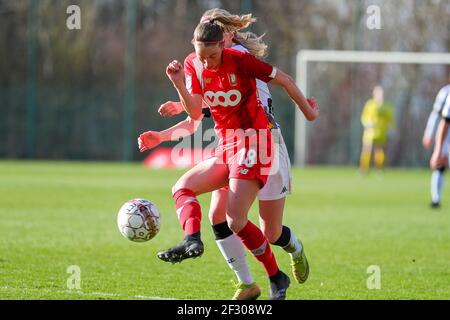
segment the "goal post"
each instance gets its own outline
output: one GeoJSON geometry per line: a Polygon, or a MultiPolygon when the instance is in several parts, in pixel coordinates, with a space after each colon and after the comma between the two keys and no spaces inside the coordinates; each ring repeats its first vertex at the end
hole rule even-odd
{"type": "MultiPolygon", "coordinates": [[[[306,96],[308,95],[308,63],[313,62],[353,63],[367,63],[390,64],[433,64],[450,65],[450,53],[435,53],[413,52],[394,52],[372,51],[350,51],[328,50],[301,50],[297,53],[296,62],[296,74],[297,84],[306,96]]],[[[300,110],[296,107],[295,122],[295,154],[294,163],[298,166],[305,166],[306,162],[307,146],[308,137],[307,122],[300,110]]]]}

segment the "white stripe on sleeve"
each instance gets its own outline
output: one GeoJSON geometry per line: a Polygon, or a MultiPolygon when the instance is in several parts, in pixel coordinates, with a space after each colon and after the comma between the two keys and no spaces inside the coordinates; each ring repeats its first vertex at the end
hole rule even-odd
{"type": "Polygon", "coordinates": [[[429,139],[433,139],[437,126],[440,120],[440,116],[439,113],[434,110],[430,113],[430,115],[428,119],[426,128],[424,134],[425,137],[429,139]]]}
{"type": "Polygon", "coordinates": [[[450,95],[448,95],[444,105],[442,109],[441,116],[446,119],[449,120],[450,120],[450,95]]]}
{"type": "Polygon", "coordinates": [[[273,67],[272,73],[268,76],[273,79],[276,77],[277,72],[277,68],[275,67],[273,67]]]}

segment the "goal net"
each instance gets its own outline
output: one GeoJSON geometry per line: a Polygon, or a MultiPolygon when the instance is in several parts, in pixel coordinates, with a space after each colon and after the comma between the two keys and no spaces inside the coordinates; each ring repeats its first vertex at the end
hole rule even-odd
{"type": "Polygon", "coordinates": [[[297,83],[306,96],[315,96],[321,106],[319,119],[312,123],[307,123],[300,110],[296,109],[295,122],[295,165],[302,166],[309,164],[322,164],[345,165],[358,164],[363,129],[360,121],[362,110],[366,101],[372,97],[372,88],[380,84],[384,89],[385,100],[393,103],[395,116],[394,125],[390,131],[387,149],[387,165],[404,166],[420,166],[426,164],[429,154],[421,146],[421,138],[436,95],[441,87],[448,83],[448,66],[450,62],[450,54],[445,53],[382,52],[344,51],[302,50],[297,54],[297,83]]]}

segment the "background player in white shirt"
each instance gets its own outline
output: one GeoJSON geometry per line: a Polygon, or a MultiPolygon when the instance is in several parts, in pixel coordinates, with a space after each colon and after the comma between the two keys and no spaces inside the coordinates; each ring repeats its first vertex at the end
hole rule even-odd
{"type": "MultiPolygon", "coordinates": [[[[444,175],[449,166],[450,131],[448,130],[450,118],[450,83],[441,89],[437,96],[431,113],[428,120],[423,139],[423,146],[428,149],[432,146],[434,140],[435,144],[434,151],[430,161],[430,166],[433,171],[431,181],[431,208],[440,208],[441,199],[444,183],[444,175]]],[[[450,74],[449,76],[449,83],[450,81],[450,74]]]]}

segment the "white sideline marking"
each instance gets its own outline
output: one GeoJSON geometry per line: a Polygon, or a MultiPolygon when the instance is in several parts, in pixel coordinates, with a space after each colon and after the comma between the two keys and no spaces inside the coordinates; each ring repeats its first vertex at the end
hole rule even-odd
{"type": "Polygon", "coordinates": [[[175,298],[167,298],[156,296],[152,296],[136,295],[132,296],[112,293],[96,292],[85,292],[77,290],[55,290],[43,288],[44,289],[32,288],[33,289],[27,288],[16,288],[8,286],[0,286],[0,290],[4,290],[27,291],[42,291],[50,293],[64,293],[69,294],[88,295],[92,295],[108,297],[113,297],[130,298],[152,300],[178,300],[175,298]]]}

